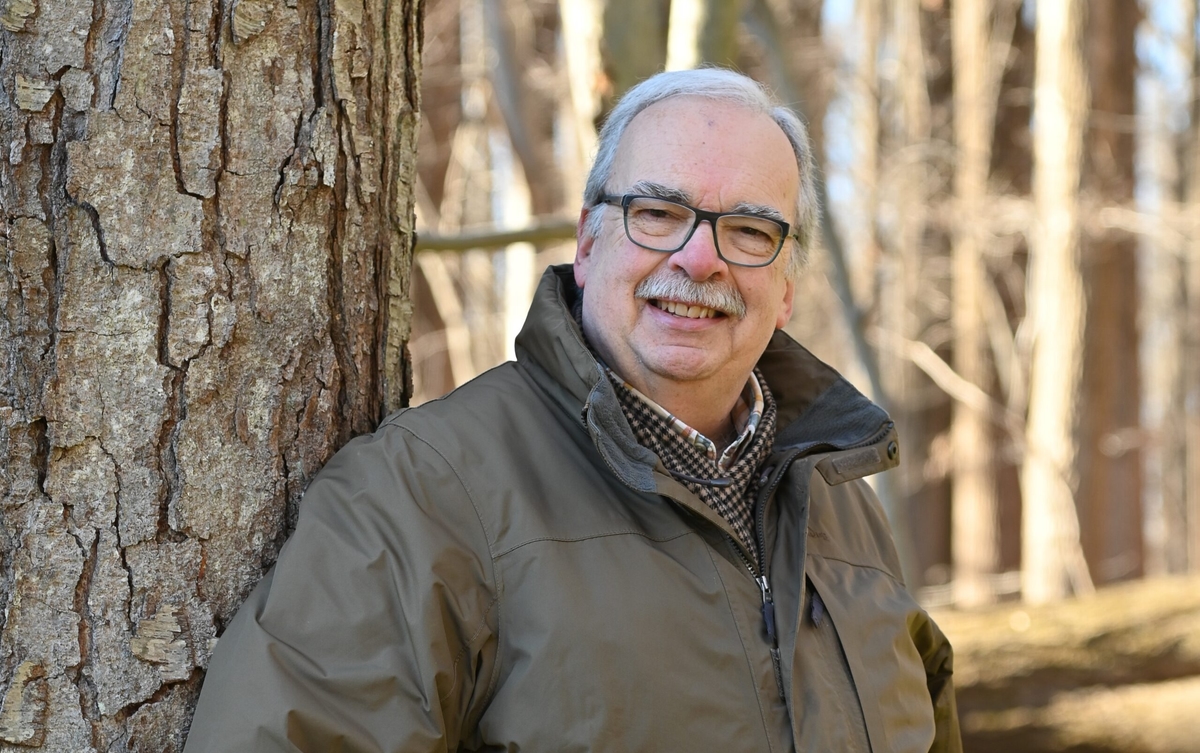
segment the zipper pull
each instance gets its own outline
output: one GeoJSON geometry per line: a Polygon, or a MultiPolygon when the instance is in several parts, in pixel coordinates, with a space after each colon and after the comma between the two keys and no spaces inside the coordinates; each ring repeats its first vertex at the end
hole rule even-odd
{"type": "Polygon", "coordinates": [[[765,575],[759,575],[755,579],[759,586],[763,601],[762,609],[764,621],[769,642],[769,647],[775,678],[780,696],[785,702],[787,697],[784,686],[782,671],[782,663],[776,634],[775,607],[769,584],[765,575]]]}
{"type": "Polygon", "coordinates": [[[775,612],[775,608],[772,597],[770,587],[765,575],[760,575],[756,579],[760,588],[763,603],[762,607],[762,611],[768,638],[773,649],[778,645],[776,635],[775,612]]]}

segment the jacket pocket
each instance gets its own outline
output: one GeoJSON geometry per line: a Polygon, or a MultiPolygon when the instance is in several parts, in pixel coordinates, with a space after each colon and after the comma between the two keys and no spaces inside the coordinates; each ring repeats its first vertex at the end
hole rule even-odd
{"type": "Polygon", "coordinates": [[[808,572],[815,596],[805,614],[806,624],[820,633],[821,627],[813,623],[826,613],[853,686],[872,753],[928,753],[935,737],[934,714],[923,661],[912,637],[912,628],[924,613],[904,588],[886,572],[869,566],[854,565],[835,559],[817,556],[810,558],[808,572]]]}
{"type": "Polygon", "coordinates": [[[809,578],[806,583],[797,635],[793,676],[796,680],[794,693],[797,722],[797,751],[830,750],[868,753],[871,749],[859,693],[836,627],[819,592],[809,578]]]}

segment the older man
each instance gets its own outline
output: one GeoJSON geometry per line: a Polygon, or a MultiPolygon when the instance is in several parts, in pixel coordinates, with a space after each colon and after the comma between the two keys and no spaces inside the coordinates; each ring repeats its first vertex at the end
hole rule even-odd
{"type": "Polygon", "coordinates": [[[887,524],[863,477],[896,463],[893,422],[839,376],[778,330],[790,319],[795,280],[815,227],[812,160],[802,124],[746,77],[720,70],[658,74],[628,93],[609,117],[587,189],[575,265],[546,271],[517,344],[518,359],[489,372],[443,399],[390,417],[375,434],[350,442],[314,480],[303,502],[297,532],[219,642],[186,751],[876,751],[959,750],[948,644],[904,588],[887,524]]]}

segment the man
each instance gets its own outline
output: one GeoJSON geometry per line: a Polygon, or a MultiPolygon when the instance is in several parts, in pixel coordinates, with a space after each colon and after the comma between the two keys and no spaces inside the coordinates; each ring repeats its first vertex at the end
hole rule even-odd
{"type": "Polygon", "coordinates": [[[790,317],[795,280],[816,225],[812,160],[802,125],[747,78],[724,70],[658,74],[625,95],[604,128],[581,214],[576,264],[546,272],[517,343],[517,357],[439,400],[388,418],[376,433],[349,443],[311,483],[293,539],[219,641],[186,751],[816,751],[959,751],[949,645],[904,589],[887,523],[862,476],[894,465],[898,452],[891,420],[835,373],[778,331],[790,317]]]}

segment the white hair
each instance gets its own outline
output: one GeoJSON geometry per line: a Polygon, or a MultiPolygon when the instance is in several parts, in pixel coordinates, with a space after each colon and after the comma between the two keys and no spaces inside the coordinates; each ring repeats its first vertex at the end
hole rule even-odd
{"type": "MultiPolygon", "coordinates": [[[[624,132],[635,117],[651,105],[675,97],[695,97],[733,104],[770,117],[781,129],[791,144],[798,169],[800,182],[793,231],[797,237],[795,247],[790,254],[785,272],[788,279],[795,280],[802,270],[815,239],[819,217],[815,179],[815,166],[806,127],[793,111],[777,102],[764,86],[742,74],[720,68],[703,68],[692,70],[663,72],[646,79],[628,91],[611,111],[599,135],[597,155],[588,176],[584,192],[584,206],[591,210],[600,204],[600,197],[608,192],[606,185],[612,173],[616,152],[624,132]]],[[[602,212],[592,211],[584,224],[583,232],[593,238],[599,234],[602,212]]]]}

